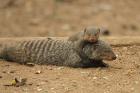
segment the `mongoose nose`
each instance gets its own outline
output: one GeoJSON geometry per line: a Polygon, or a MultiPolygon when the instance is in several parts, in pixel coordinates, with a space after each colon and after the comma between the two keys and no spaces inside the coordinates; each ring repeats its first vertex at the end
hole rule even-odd
{"type": "Polygon", "coordinates": [[[114,60],[118,57],[115,56],[113,56],[112,59],[114,60]]]}

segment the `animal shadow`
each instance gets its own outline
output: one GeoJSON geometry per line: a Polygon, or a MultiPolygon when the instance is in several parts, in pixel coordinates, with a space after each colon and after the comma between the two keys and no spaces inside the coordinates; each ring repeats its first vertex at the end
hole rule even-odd
{"type": "Polygon", "coordinates": [[[108,68],[109,66],[109,65],[105,63],[101,60],[91,60],[90,65],[89,63],[86,67],[85,65],[85,68],[99,68],[97,67],[108,68]]]}

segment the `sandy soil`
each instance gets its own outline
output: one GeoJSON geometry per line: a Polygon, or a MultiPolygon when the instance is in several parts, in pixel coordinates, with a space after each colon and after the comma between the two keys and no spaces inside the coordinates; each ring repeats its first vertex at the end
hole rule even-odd
{"type": "MultiPolygon", "coordinates": [[[[140,5],[140,0],[0,0],[0,37],[18,37],[41,36],[68,36],[78,31],[83,30],[87,26],[93,25],[106,28],[110,31],[111,35],[107,38],[100,38],[110,43],[118,57],[115,61],[103,61],[109,65],[109,67],[85,68],[87,69],[79,68],[75,68],[52,66],[44,66],[36,65],[32,67],[27,66],[1,60],[0,63],[0,93],[140,93],[140,30],[140,11],[139,13],[140,5]],[[27,78],[27,84],[23,86],[18,87],[12,86],[4,86],[11,83],[15,77],[20,78],[27,78]],[[37,74],[35,73],[39,71],[42,73],[37,74]],[[127,36],[126,38],[122,36],[127,36]]],[[[5,42],[7,43],[11,42],[9,39],[5,42]]],[[[4,39],[0,39],[0,41],[4,39]]]]}

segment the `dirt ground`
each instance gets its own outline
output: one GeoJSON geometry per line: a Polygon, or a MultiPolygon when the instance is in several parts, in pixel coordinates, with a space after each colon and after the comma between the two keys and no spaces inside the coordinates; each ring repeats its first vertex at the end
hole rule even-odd
{"type": "Polygon", "coordinates": [[[140,15],[139,11],[140,7],[140,0],[0,0],[0,37],[19,37],[42,36],[68,36],[76,32],[84,29],[85,27],[93,25],[108,29],[110,33],[109,37],[109,39],[101,38],[101,39],[106,41],[112,45],[114,51],[119,57],[114,61],[103,61],[109,65],[109,67],[85,68],[87,69],[79,68],[75,68],[52,66],[44,66],[36,65],[32,67],[27,66],[1,60],[0,63],[0,93],[140,93],[140,15]],[[23,86],[18,87],[12,86],[4,86],[11,83],[15,77],[19,79],[22,78],[27,78],[27,84],[23,86]],[[41,73],[36,74],[36,73],[41,71],[41,73]],[[124,36],[128,36],[125,39],[124,36]]]}

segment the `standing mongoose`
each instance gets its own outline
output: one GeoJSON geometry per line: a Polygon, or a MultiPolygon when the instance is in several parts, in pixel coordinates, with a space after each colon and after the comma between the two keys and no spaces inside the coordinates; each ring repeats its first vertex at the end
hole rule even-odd
{"type": "Polygon", "coordinates": [[[5,45],[5,46],[0,52],[0,58],[2,58],[8,61],[12,61],[17,62],[22,64],[31,63],[41,64],[60,65],[74,67],[86,67],[90,65],[91,63],[90,59],[97,60],[114,60],[116,57],[114,53],[109,45],[103,41],[99,40],[96,44],[87,44],[83,49],[84,53],[89,57],[87,58],[82,58],[76,50],[77,47],[76,46],[77,43],[72,42],[65,40],[60,40],[50,39],[51,38],[47,39],[31,40],[27,40],[21,41],[11,45],[5,45]]]}
{"type": "Polygon", "coordinates": [[[84,29],[84,31],[79,32],[69,37],[68,40],[73,42],[77,42],[76,46],[77,44],[77,52],[79,52],[79,54],[83,54],[80,56],[84,57],[88,57],[84,54],[83,49],[83,48],[86,44],[91,43],[96,43],[98,41],[100,32],[100,29],[96,27],[88,27],[84,29]]]}

